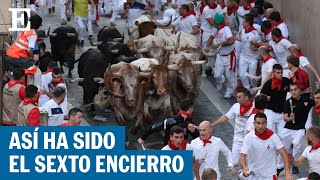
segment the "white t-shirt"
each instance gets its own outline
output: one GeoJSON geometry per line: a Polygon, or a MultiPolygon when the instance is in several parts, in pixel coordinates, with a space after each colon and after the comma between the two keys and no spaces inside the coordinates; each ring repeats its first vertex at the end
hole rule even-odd
{"type": "Polygon", "coordinates": [[[284,22],[280,24],[276,26],[276,27],[280,29],[283,37],[288,38],[289,36],[288,28],[286,24],[284,23],[286,22],[284,22]]]}
{"type": "Polygon", "coordinates": [[[39,109],[45,109],[48,113],[49,118],[48,119],[48,126],[56,126],[60,124],[64,123],[64,113],[61,105],[59,105],[52,99],[48,101],[39,109]]]}
{"type": "MultiPolygon", "coordinates": [[[[52,72],[49,72],[45,74],[42,74],[42,85],[40,89],[42,90],[46,90],[46,91],[50,92],[48,85],[52,80],[52,72]]],[[[46,94],[40,94],[39,103],[39,107],[40,107],[46,102],[50,100],[50,96],[49,98],[46,94]]]]}
{"type": "MultiPolygon", "coordinates": [[[[215,37],[213,41],[213,44],[216,45],[226,42],[229,39],[227,38],[233,37],[231,30],[228,26],[225,26],[225,27],[219,30],[214,34],[212,35],[215,37]]],[[[220,55],[229,55],[234,49],[234,44],[231,45],[222,47],[221,48],[219,52],[220,55]]]]}
{"type": "Polygon", "coordinates": [[[287,67],[288,66],[287,62],[287,58],[290,54],[289,48],[292,46],[292,43],[288,40],[284,38],[277,43],[274,41],[273,40],[269,42],[269,44],[272,48],[277,58],[278,63],[282,65],[283,67],[287,67]]]}
{"type": "Polygon", "coordinates": [[[299,67],[301,68],[305,68],[309,63],[310,65],[310,63],[306,57],[305,56],[301,56],[300,58],[299,56],[299,64],[300,62],[299,67]]]}
{"type": "Polygon", "coordinates": [[[273,65],[277,63],[277,61],[273,58],[269,59],[267,62],[263,63],[262,62],[261,73],[261,78],[262,78],[261,82],[264,82],[267,77],[267,73],[271,73],[273,70],[273,65]]]}
{"type": "Polygon", "coordinates": [[[261,40],[259,34],[257,30],[252,30],[251,32],[245,33],[245,29],[244,28],[241,32],[241,38],[242,48],[240,56],[246,58],[254,59],[258,59],[259,57],[258,51],[253,51],[250,46],[252,41],[255,42],[260,42],[261,40]]]}
{"type": "Polygon", "coordinates": [[[253,105],[242,117],[240,114],[240,105],[239,103],[235,103],[231,108],[226,114],[226,116],[230,119],[235,119],[234,134],[233,142],[234,141],[240,141],[242,142],[244,138],[246,124],[250,114],[251,114],[253,107],[253,105]]]}
{"type": "Polygon", "coordinates": [[[218,178],[219,180],[221,176],[219,169],[218,163],[219,157],[219,152],[222,152],[226,158],[228,163],[228,166],[233,166],[231,152],[225,144],[220,138],[212,136],[209,140],[213,143],[207,143],[206,146],[203,146],[203,142],[199,137],[191,141],[191,145],[193,146],[194,150],[195,159],[197,160],[201,158],[205,158],[205,162],[200,165],[199,170],[200,178],[203,172],[205,168],[211,168],[213,169],[217,172],[218,178]]]}
{"type": "Polygon", "coordinates": [[[319,174],[320,174],[320,148],[312,151],[310,153],[311,147],[312,146],[310,146],[306,147],[306,148],[302,154],[302,156],[306,158],[307,159],[308,159],[309,166],[310,170],[308,171],[313,172],[315,172],[319,174]]]}
{"type": "Polygon", "coordinates": [[[238,32],[242,31],[243,27],[242,22],[243,24],[244,16],[244,15],[249,13],[250,11],[251,10],[246,10],[245,11],[244,6],[239,6],[238,11],[237,9],[237,14],[239,21],[238,28],[238,32]]]}
{"type": "Polygon", "coordinates": [[[269,177],[275,175],[276,175],[277,171],[277,165],[276,167],[277,159],[277,152],[280,148],[284,147],[279,138],[275,133],[268,139],[266,140],[262,140],[258,137],[256,136],[254,131],[251,131],[244,139],[243,145],[241,149],[241,153],[246,154],[247,156],[248,167],[250,171],[252,171],[258,176],[265,177],[269,177]]]}
{"type": "Polygon", "coordinates": [[[216,13],[218,13],[222,14],[222,9],[220,5],[216,5],[218,6],[214,9],[212,9],[207,5],[203,10],[201,17],[201,24],[200,28],[205,31],[210,32],[212,32],[214,28],[214,26],[209,23],[207,19],[210,18],[212,18],[213,19],[216,13]]]}
{"type": "Polygon", "coordinates": [[[236,26],[236,15],[237,14],[233,13],[229,15],[228,15],[227,11],[227,7],[226,6],[223,10],[223,14],[224,12],[226,19],[227,17],[228,26],[231,28],[235,28],[236,26]]]}
{"type": "Polygon", "coordinates": [[[28,47],[30,48],[34,48],[35,44],[37,40],[37,35],[31,35],[27,37],[28,41],[28,47]]]}
{"type": "Polygon", "coordinates": [[[180,17],[175,21],[171,24],[174,25],[172,26],[179,27],[179,30],[186,33],[190,34],[193,30],[193,26],[197,26],[198,24],[198,23],[195,16],[194,15],[190,15],[184,18],[180,17]]]}

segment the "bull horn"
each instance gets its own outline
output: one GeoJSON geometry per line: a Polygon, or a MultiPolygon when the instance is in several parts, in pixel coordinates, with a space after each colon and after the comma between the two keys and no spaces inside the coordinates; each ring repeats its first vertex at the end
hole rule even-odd
{"type": "Polygon", "coordinates": [[[93,78],[94,82],[98,83],[99,84],[104,84],[104,79],[100,77],[97,77],[93,78]]]}
{"type": "Polygon", "coordinates": [[[129,28],[127,28],[128,32],[129,35],[133,35],[131,34],[138,30],[138,27],[134,27],[131,32],[129,28]]]}
{"type": "Polygon", "coordinates": [[[119,49],[115,49],[110,51],[112,52],[110,53],[117,54],[119,51],[119,49]]]}
{"type": "Polygon", "coordinates": [[[75,36],[75,33],[67,33],[67,35],[68,37],[75,36]]]}
{"type": "Polygon", "coordinates": [[[57,33],[50,33],[49,36],[52,37],[56,37],[57,35],[57,33]]]}
{"type": "Polygon", "coordinates": [[[181,32],[180,32],[177,38],[177,42],[175,46],[174,47],[170,46],[166,46],[163,48],[167,51],[174,51],[178,50],[178,49],[180,45],[180,40],[181,32]]]}
{"type": "Polygon", "coordinates": [[[103,42],[101,41],[95,43],[94,44],[90,38],[90,44],[93,46],[97,46],[102,45],[103,42]]]}
{"type": "Polygon", "coordinates": [[[144,77],[149,77],[151,74],[151,72],[139,72],[139,76],[144,77]]]}
{"type": "Polygon", "coordinates": [[[201,65],[207,63],[207,58],[206,60],[192,61],[191,63],[194,65],[201,65]]]}
{"type": "Polygon", "coordinates": [[[119,42],[123,40],[123,38],[113,38],[113,41],[119,42]]]}
{"type": "Polygon", "coordinates": [[[138,54],[140,54],[145,53],[149,51],[149,50],[146,46],[146,48],[139,49],[135,52],[138,54]]]}
{"type": "Polygon", "coordinates": [[[84,81],[84,78],[77,78],[69,81],[71,82],[69,83],[73,83],[82,82],[84,81]]]}
{"type": "Polygon", "coordinates": [[[180,69],[181,65],[182,67],[182,62],[179,66],[176,64],[174,64],[168,65],[168,70],[173,71],[178,71],[176,70],[180,69]]]}

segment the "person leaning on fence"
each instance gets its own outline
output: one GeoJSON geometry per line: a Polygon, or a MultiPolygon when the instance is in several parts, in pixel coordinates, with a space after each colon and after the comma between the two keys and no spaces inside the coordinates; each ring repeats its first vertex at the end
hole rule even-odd
{"type": "Polygon", "coordinates": [[[7,126],[14,126],[16,125],[17,115],[16,111],[19,105],[24,99],[26,95],[25,92],[25,84],[24,86],[25,80],[25,73],[23,69],[15,69],[13,73],[13,75],[14,79],[9,81],[4,87],[3,90],[3,100],[2,98],[3,104],[3,113],[2,117],[3,121],[3,124],[7,126]]]}
{"type": "Polygon", "coordinates": [[[82,111],[78,108],[73,108],[69,111],[68,116],[68,120],[69,118],[68,122],[61,124],[57,125],[60,126],[80,126],[81,120],[83,116],[82,111]]]}
{"type": "Polygon", "coordinates": [[[34,85],[28,85],[26,88],[26,98],[22,101],[18,107],[18,114],[16,126],[40,126],[40,112],[38,108],[37,102],[39,98],[40,93],[39,95],[38,88],[34,85]]]}
{"type": "MultiPolygon", "coordinates": [[[[17,38],[14,42],[9,48],[6,53],[5,62],[5,70],[7,71],[11,70],[12,71],[16,68],[21,68],[26,69],[34,65],[36,61],[34,60],[33,49],[37,40],[37,35],[36,30],[40,27],[42,23],[42,19],[40,16],[36,15],[30,18],[31,25],[31,29],[20,33],[17,38]]],[[[10,73],[7,75],[10,76],[10,73]]]]}

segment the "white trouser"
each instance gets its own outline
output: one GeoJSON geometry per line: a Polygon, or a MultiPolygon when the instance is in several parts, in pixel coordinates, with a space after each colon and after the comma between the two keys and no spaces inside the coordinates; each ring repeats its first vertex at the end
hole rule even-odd
{"type": "MultiPolygon", "coordinates": [[[[227,92],[225,93],[232,93],[235,91],[237,83],[236,82],[236,72],[233,71],[233,67],[231,68],[230,61],[231,55],[226,56],[222,56],[218,54],[216,60],[214,70],[214,74],[216,81],[218,85],[222,85],[225,81],[224,72],[227,80],[227,92]]],[[[234,66],[236,64],[234,63],[231,65],[234,66]]],[[[233,61],[237,61],[234,59],[233,59],[233,61]]]]}
{"type": "Polygon", "coordinates": [[[66,20],[65,12],[66,10],[66,4],[61,2],[60,5],[60,15],[61,19],[66,20]]]}
{"type": "Polygon", "coordinates": [[[235,44],[235,48],[237,63],[237,72],[239,72],[239,61],[242,48],[242,43],[241,42],[236,40],[234,43],[235,44]]]}
{"type": "Polygon", "coordinates": [[[254,175],[250,175],[248,179],[251,180],[272,180],[275,178],[273,177],[277,175],[271,175],[267,177],[263,176],[254,175]]]}
{"type": "Polygon", "coordinates": [[[277,113],[269,109],[265,109],[265,114],[267,114],[268,120],[268,127],[270,127],[272,131],[276,133],[280,138],[280,140],[283,136],[283,134],[285,123],[283,115],[283,113],[277,113]]]}
{"type": "MultiPolygon", "coordinates": [[[[89,35],[93,35],[92,24],[92,20],[96,18],[95,17],[96,15],[94,11],[93,14],[91,10],[91,6],[92,5],[88,4],[88,10],[87,23],[88,33],[89,35]]],[[[95,6],[94,9],[95,11],[95,6]]]]}
{"type": "Polygon", "coordinates": [[[111,11],[111,0],[104,0],[104,9],[106,14],[109,14],[111,11]]]}
{"type": "Polygon", "coordinates": [[[205,49],[207,45],[207,42],[210,37],[212,34],[212,32],[205,31],[201,30],[201,44],[202,50],[206,50],[205,49]]]}
{"type": "Polygon", "coordinates": [[[239,66],[239,76],[243,86],[244,87],[249,90],[250,90],[250,84],[254,87],[255,87],[256,81],[251,79],[249,84],[249,78],[245,76],[245,74],[249,69],[249,74],[254,75],[256,75],[257,66],[258,60],[255,58],[247,58],[240,55],[239,66]]]}
{"type": "Polygon", "coordinates": [[[44,18],[44,16],[46,9],[46,5],[44,4],[45,5],[40,4],[38,8],[37,14],[41,17],[44,18]]]}
{"type": "Polygon", "coordinates": [[[232,151],[233,166],[235,166],[239,165],[240,154],[243,142],[238,140],[233,140],[232,151]]]}
{"type": "Polygon", "coordinates": [[[48,5],[47,8],[51,8],[55,6],[56,0],[47,0],[48,5]]]}
{"type": "Polygon", "coordinates": [[[113,0],[113,10],[112,15],[110,21],[110,22],[114,22],[116,19],[118,15],[121,11],[122,8],[120,4],[119,5],[119,0],[113,0]]]}
{"type": "Polygon", "coordinates": [[[88,29],[89,35],[93,35],[89,33],[91,32],[92,34],[92,26],[90,26],[89,27],[89,22],[91,25],[91,22],[88,17],[89,16],[75,16],[75,21],[77,26],[77,30],[79,34],[79,40],[84,40],[85,32],[86,31],[85,26],[86,28],[85,23],[87,23],[88,25],[88,29]],[[91,29],[89,28],[91,27],[91,29]]]}
{"type": "MultiPolygon", "coordinates": [[[[300,157],[301,153],[300,149],[301,147],[301,141],[304,137],[305,131],[305,129],[295,130],[284,128],[283,136],[282,138],[282,142],[288,154],[290,152],[291,148],[292,144],[293,145],[293,149],[292,154],[294,159],[296,160],[300,157]]],[[[284,164],[281,155],[278,155],[278,159],[277,168],[279,169],[284,167],[284,164]]]]}
{"type": "Polygon", "coordinates": [[[156,11],[160,12],[161,8],[161,4],[162,4],[161,0],[153,0],[154,5],[155,7],[154,6],[155,11],[156,11]]]}

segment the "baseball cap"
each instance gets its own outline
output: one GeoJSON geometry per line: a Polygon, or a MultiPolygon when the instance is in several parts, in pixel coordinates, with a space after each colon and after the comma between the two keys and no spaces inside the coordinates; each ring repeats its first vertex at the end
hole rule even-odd
{"type": "Polygon", "coordinates": [[[215,28],[218,28],[218,25],[224,22],[224,16],[222,14],[216,13],[214,17],[215,24],[214,25],[215,28]]]}

